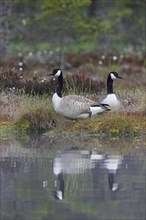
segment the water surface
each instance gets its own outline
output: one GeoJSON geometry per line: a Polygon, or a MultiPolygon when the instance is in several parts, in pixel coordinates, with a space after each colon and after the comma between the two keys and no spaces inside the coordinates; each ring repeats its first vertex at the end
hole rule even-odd
{"type": "Polygon", "coordinates": [[[58,135],[51,137],[43,135],[35,137],[0,139],[0,188],[1,204],[0,208],[2,220],[66,220],[71,219],[76,220],[123,220],[146,220],[146,147],[145,136],[135,137],[112,137],[88,135],[74,135],[64,136],[58,135]]]}

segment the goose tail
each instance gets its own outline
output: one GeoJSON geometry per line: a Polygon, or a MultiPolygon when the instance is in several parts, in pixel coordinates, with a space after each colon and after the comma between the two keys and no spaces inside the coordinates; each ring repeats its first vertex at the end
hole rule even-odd
{"type": "Polygon", "coordinates": [[[106,104],[102,103],[104,104],[100,104],[101,108],[105,111],[111,111],[110,106],[111,105],[106,104]]]}
{"type": "Polygon", "coordinates": [[[110,111],[110,106],[107,104],[100,104],[98,105],[94,105],[90,106],[91,115],[93,116],[93,115],[107,111],[110,111]]]}

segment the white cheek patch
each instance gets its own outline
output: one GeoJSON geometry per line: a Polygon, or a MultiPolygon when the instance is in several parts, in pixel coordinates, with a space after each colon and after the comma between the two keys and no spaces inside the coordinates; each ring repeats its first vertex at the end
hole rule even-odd
{"type": "Polygon", "coordinates": [[[115,76],[112,72],[110,75],[112,80],[117,78],[115,76]]]}
{"type": "Polygon", "coordinates": [[[56,74],[54,75],[56,76],[60,76],[61,74],[61,70],[58,70],[56,74]]]}

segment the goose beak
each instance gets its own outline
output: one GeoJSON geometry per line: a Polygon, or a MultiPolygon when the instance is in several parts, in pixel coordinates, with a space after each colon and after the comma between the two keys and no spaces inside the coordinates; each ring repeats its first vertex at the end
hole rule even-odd
{"type": "Polygon", "coordinates": [[[119,76],[116,78],[123,79],[125,79],[123,77],[119,76]]]}

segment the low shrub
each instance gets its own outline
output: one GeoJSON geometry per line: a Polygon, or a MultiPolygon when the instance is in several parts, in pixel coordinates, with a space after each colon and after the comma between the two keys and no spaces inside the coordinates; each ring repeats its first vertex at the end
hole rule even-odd
{"type": "MultiPolygon", "coordinates": [[[[41,95],[46,94],[51,95],[55,92],[56,88],[57,81],[52,78],[45,79],[45,80],[39,77],[34,77],[31,79],[24,79],[22,75],[18,72],[10,70],[12,69],[8,69],[4,71],[0,71],[0,83],[1,87],[0,92],[7,90],[12,91],[10,90],[22,92],[26,94],[33,95],[41,95]]],[[[77,93],[82,93],[86,92],[91,93],[97,93],[103,89],[105,88],[105,84],[103,82],[96,79],[92,79],[91,77],[81,73],[80,74],[76,73],[74,74],[66,74],[64,86],[63,91],[67,93],[69,93],[69,91],[73,91],[77,93]]]]}
{"type": "Polygon", "coordinates": [[[103,81],[91,78],[91,77],[82,73],[75,73],[73,74],[67,74],[65,78],[65,80],[64,91],[68,93],[72,91],[77,94],[85,93],[92,94],[97,94],[101,93],[101,91],[105,90],[105,83],[103,81]]]}

